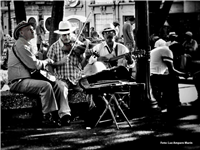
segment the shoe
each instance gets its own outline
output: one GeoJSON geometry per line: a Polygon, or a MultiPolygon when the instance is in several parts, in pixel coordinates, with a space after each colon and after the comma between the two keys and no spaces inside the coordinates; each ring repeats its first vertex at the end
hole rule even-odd
{"type": "Polygon", "coordinates": [[[71,121],[71,116],[69,115],[65,115],[60,119],[61,121],[61,125],[64,126],[69,126],[71,121]]]}
{"type": "Polygon", "coordinates": [[[155,112],[161,112],[162,109],[156,104],[154,105],[152,105],[150,109],[155,112]]]}
{"type": "Polygon", "coordinates": [[[196,100],[190,102],[184,103],[182,103],[182,106],[198,106],[199,108],[200,104],[200,100],[196,99],[196,100]]]}
{"type": "Polygon", "coordinates": [[[61,124],[57,121],[54,120],[51,113],[48,113],[43,115],[42,125],[45,127],[61,127],[61,124]]]}

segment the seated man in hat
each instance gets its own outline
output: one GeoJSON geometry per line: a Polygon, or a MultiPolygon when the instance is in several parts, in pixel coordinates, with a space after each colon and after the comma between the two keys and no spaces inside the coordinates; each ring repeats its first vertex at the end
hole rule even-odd
{"type": "Polygon", "coordinates": [[[120,43],[118,43],[114,41],[114,37],[116,36],[116,32],[114,27],[113,24],[106,24],[101,32],[105,40],[106,41],[101,42],[101,43],[94,46],[92,50],[95,55],[92,55],[89,59],[89,63],[96,62],[94,61],[99,61],[103,62],[106,67],[109,68],[115,66],[124,65],[122,66],[129,67],[134,67],[135,64],[131,54],[128,49],[127,47],[120,43]],[[124,55],[125,57],[118,57],[116,56],[121,56],[119,55],[124,55]],[[113,58],[116,57],[116,59],[113,58]],[[111,61],[112,59],[113,61],[113,62],[111,61]],[[96,57],[97,56],[99,57],[96,57]],[[117,59],[118,58],[120,59],[117,59]]]}
{"type": "Polygon", "coordinates": [[[79,40],[75,41],[75,39],[73,35],[73,30],[74,32],[76,28],[72,27],[70,22],[68,21],[61,21],[59,24],[59,29],[53,32],[60,35],[59,39],[51,45],[47,54],[48,58],[53,60],[54,62],[49,68],[56,76],[58,79],[62,80],[64,85],[66,88],[66,98],[68,95],[68,89],[72,89],[79,92],[82,92],[83,90],[79,85],[79,81],[82,77],[82,65],[81,63],[83,58],[82,55],[84,54],[86,46],[81,42],[79,40]],[[72,45],[75,44],[75,46],[72,45]]]}
{"type": "MultiPolygon", "coordinates": [[[[84,69],[84,73],[87,75],[92,75],[87,72],[94,74],[95,74],[95,71],[92,70],[102,70],[98,68],[98,67],[106,69],[106,68],[110,68],[116,66],[122,66],[120,65],[127,67],[127,69],[129,69],[135,66],[135,63],[133,58],[132,57],[131,53],[129,53],[129,49],[124,45],[120,43],[115,42],[114,38],[116,34],[115,29],[112,23],[108,24],[105,24],[105,26],[103,28],[102,32],[101,32],[105,40],[105,41],[102,42],[94,46],[91,53],[86,53],[86,58],[89,58],[89,62],[88,64],[84,69]],[[121,56],[123,55],[125,57],[118,57],[116,56],[121,56]],[[90,66],[92,66],[87,68],[88,65],[90,66]],[[98,63],[100,64],[97,65],[95,64],[98,63]],[[113,60],[113,61],[110,60],[114,59],[113,60]],[[98,62],[103,62],[101,63],[98,62]],[[104,66],[101,65],[103,64],[104,66]]],[[[96,118],[98,119],[98,117],[97,117],[104,108],[104,104],[102,100],[98,100],[98,94],[94,94],[93,97],[96,107],[96,111],[93,113],[91,112],[90,114],[96,114],[96,118]]],[[[88,119],[92,118],[92,116],[88,119]]],[[[93,111],[95,110],[94,108],[93,111]]]]}
{"type": "Polygon", "coordinates": [[[41,60],[37,59],[34,53],[31,45],[30,40],[34,38],[34,33],[33,28],[30,23],[23,21],[17,25],[14,31],[14,37],[16,42],[13,48],[9,53],[8,66],[8,76],[10,91],[12,92],[16,92],[28,94],[35,94],[40,96],[42,108],[42,112],[44,115],[44,121],[45,125],[61,126],[59,117],[64,125],[68,124],[69,122],[70,109],[68,104],[67,93],[67,88],[63,85],[62,81],[58,80],[56,82],[52,83],[42,80],[32,78],[30,73],[28,69],[29,68],[33,70],[38,70],[43,69],[47,67],[47,65],[54,64],[52,59],[41,60]]]}

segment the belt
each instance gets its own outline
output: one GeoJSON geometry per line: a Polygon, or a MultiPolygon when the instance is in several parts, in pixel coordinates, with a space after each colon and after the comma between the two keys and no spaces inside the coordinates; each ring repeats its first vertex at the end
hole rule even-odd
{"type": "Polygon", "coordinates": [[[16,82],[20,82],[24,79],[15,79],[11,81],[8,83],[8,85],[12,84],[16,82]]]}

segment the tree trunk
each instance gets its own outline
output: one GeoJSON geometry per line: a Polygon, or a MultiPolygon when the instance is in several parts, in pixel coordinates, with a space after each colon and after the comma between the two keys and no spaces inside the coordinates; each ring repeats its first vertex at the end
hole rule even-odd
{"type": "Polygon", "coordinates": [[[63,14],[64,8],[63,10],[64,5],[64,1],[54,1],[53,4],[51,18],[50,34],[49,37],[49,45],[51,45],[57,40],[59,36],[58,35],[53,32],[58,29],[59,23],[62,19],[63,21],[63,14]]]}
{"type": "Polygon", "coordinates": [[[17,24],[24,20],[25,22],[26,20],[26,13],[24,3],[24,1],[14,1],[15,12],[16,20],[17,24]]]}
{"type": "Polygon", "coordinates": [[[159,33],[164,24],[167,19],[167,17],[171,8],[171,7],[173,3],[173,1],[165,1],[162,5],[162,2],[160,1],[149,1],[149,10],[150,16],[149,14],[150,18],[149,17],[150,25],[150,34],[156,33],[155,34],[159,35],[159,33]]]}
{"type": "MultiPolygon", "coordinates": [[[[149,98],[149,81],[150,73],[149,58],[150,58],[149,54],[150,50],[149,43],[149,9],[148,2],[146,1],[135,1],[135,6],[136,24],[136,43],[138,51],[144,51],[144,55],[141,57],[137,59],[137,70],[136,79],[137,83],[145,83],[145,99],[148,100],[149,98]]],[[[144,107],[144,104],[142,104],[142,101],[138,101],[137,106],[141,106],[144,107]]],[[[140,108],[141,110],[141,107],[140,108]]]]}

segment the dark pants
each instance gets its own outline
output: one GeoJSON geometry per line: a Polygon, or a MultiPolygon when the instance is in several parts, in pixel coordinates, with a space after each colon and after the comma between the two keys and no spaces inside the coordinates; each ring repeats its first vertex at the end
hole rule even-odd
{"type": "Polygon", "coordinates": [[[162,108],[173,108],[179,105],[180,104],[179,91],[178,82],[178,78],[177,76],[169,75],[159,75],[153,74],[152,76],[151,74],[150,80],[152,88],[152,92],[154,97],[157,101],[159,106],[162,108]]]}

